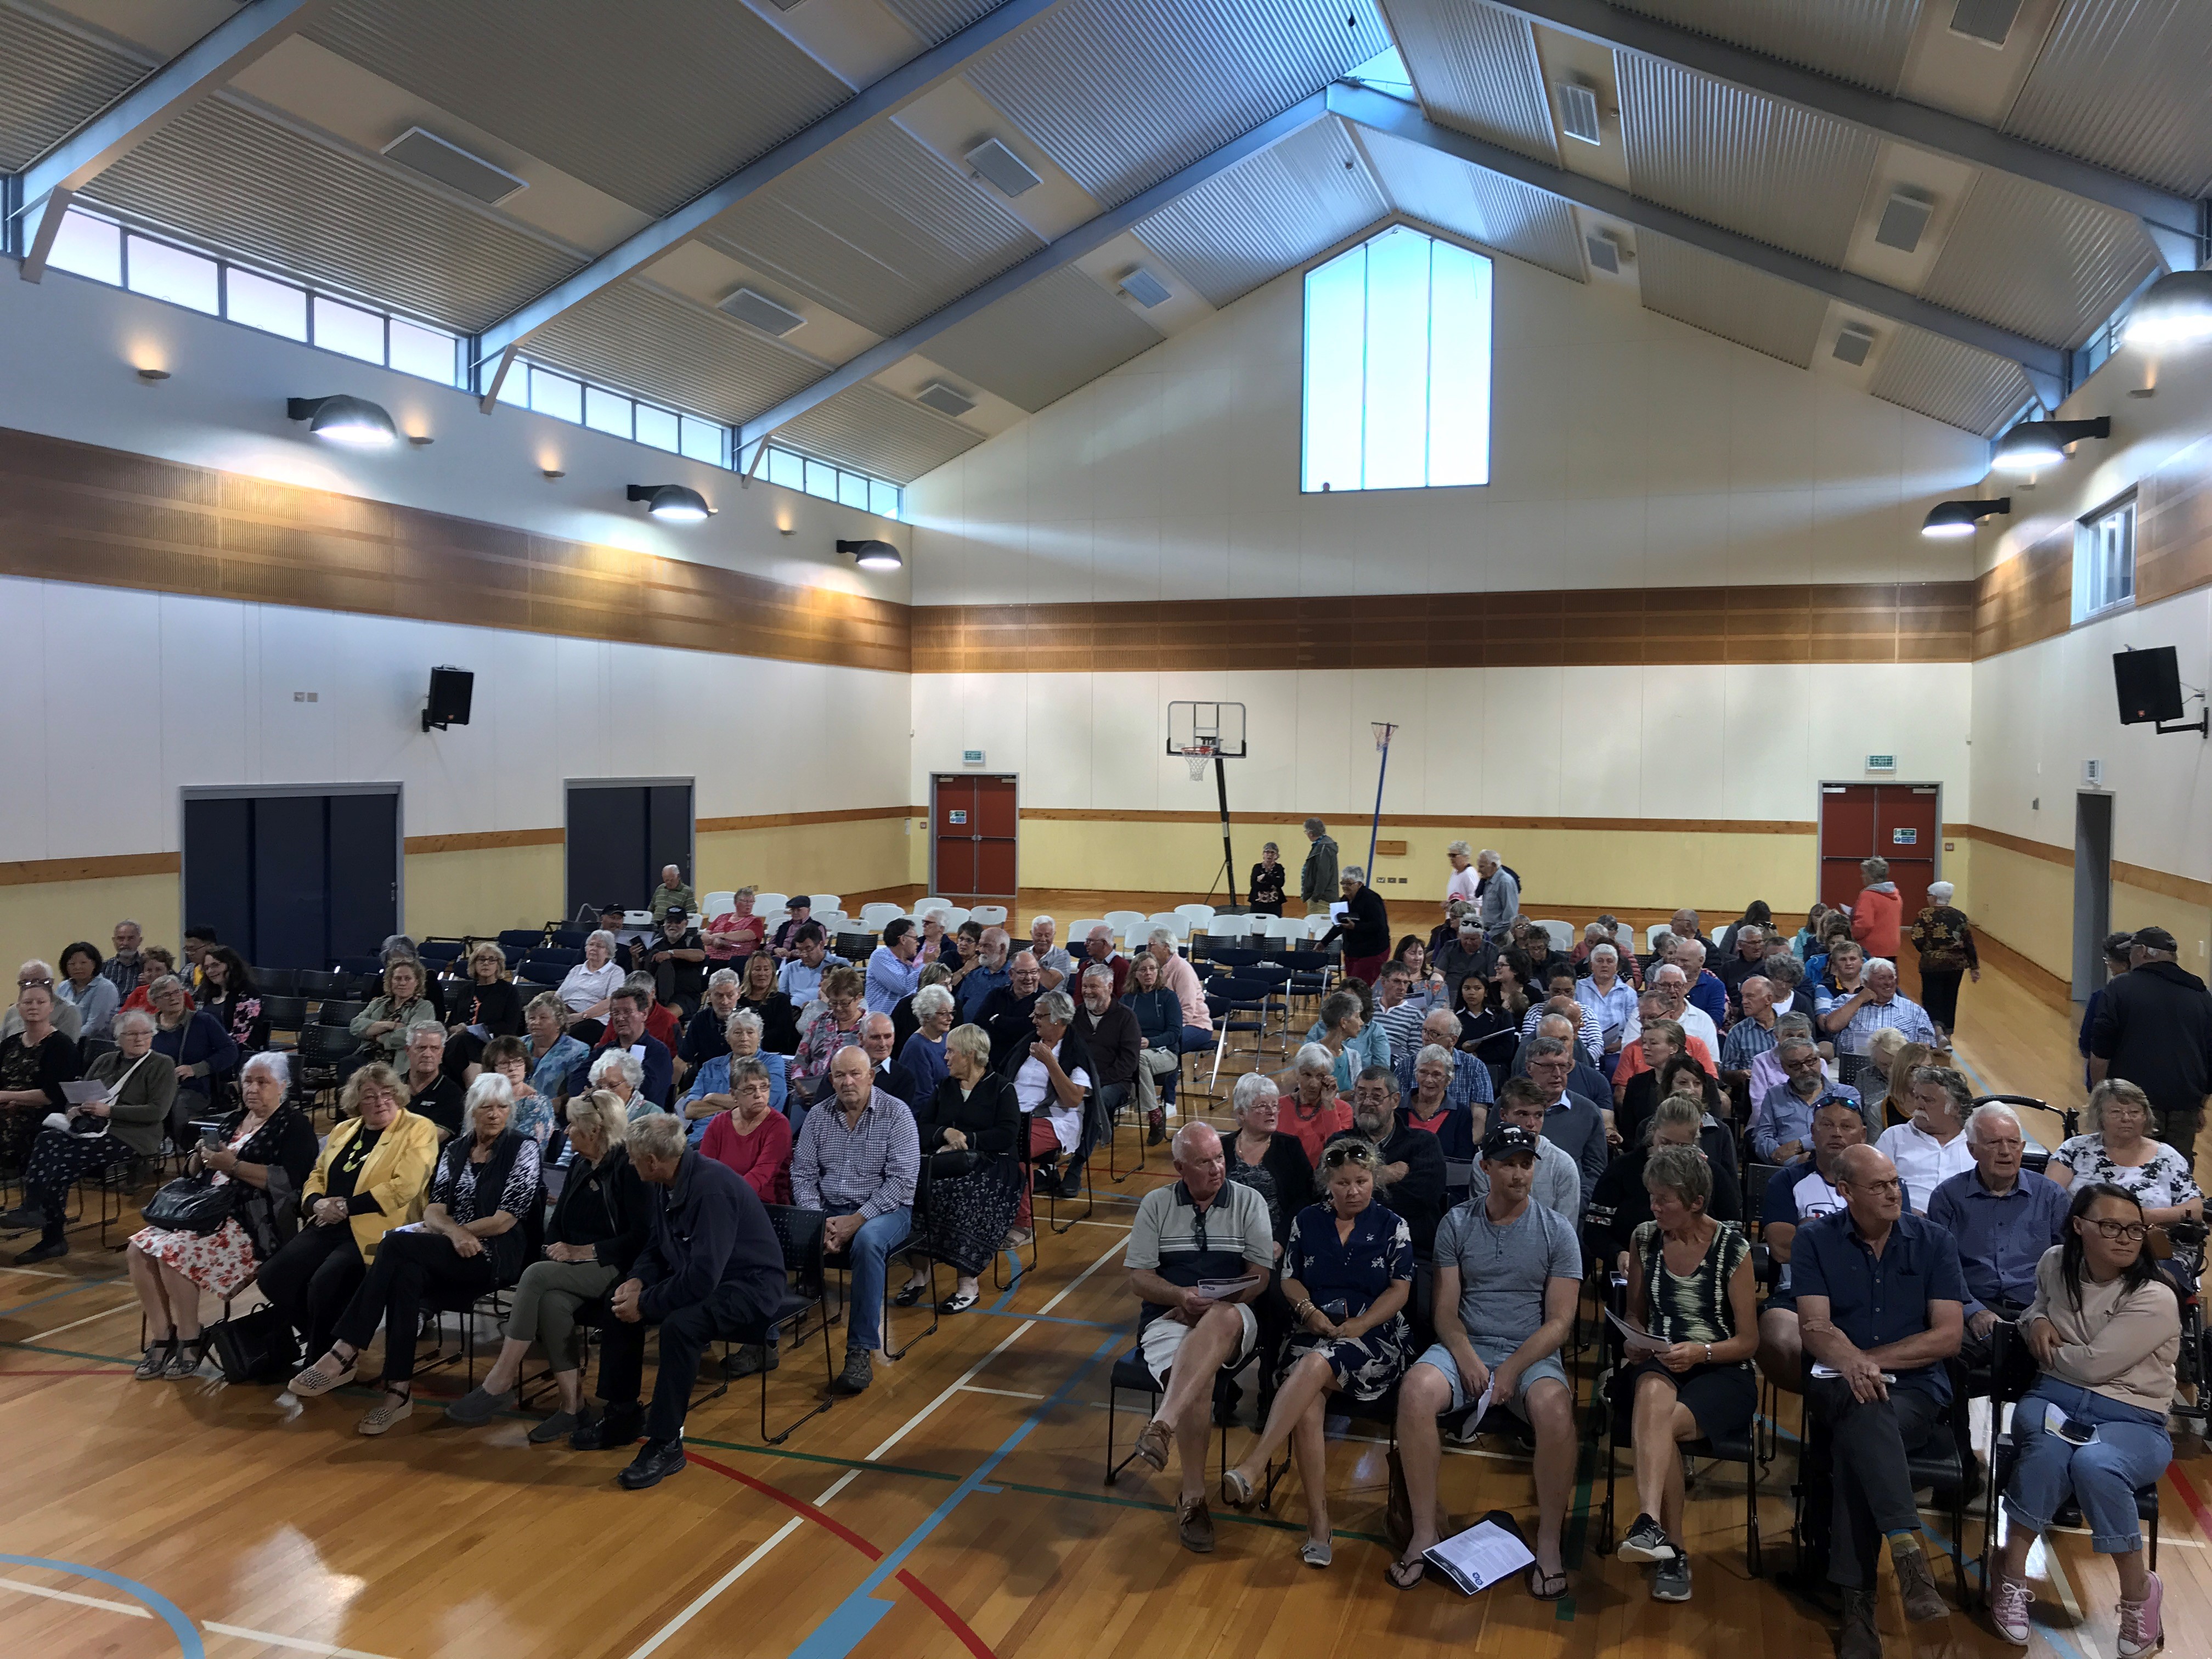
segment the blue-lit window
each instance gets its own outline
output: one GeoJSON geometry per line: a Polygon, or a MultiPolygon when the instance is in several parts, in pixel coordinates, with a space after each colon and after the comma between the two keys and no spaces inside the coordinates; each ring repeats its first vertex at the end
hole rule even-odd
{"type": "Polygon", "coordinates": [[[1302,489],[1310,492],[1477,485],[1489,482],[1493,264],[1488,258],[1405,227],[1394,227],[1310,272],[1306,279],[1302,489]]]}

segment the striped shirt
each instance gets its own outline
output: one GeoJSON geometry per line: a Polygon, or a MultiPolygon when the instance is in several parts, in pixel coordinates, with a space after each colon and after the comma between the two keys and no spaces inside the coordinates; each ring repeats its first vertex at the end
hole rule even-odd
{"type": "Polygon", "coordinates": [[[1724,1071],[1747,1072],[1759,1056],[1775,1050],[1778,1040],[1772,1027],[1761,1024],[1757,1019],[1747,1017],[1730,1027],[1723,1040],[1721,1063],[1724,1071]]]}
{"type": "Polygon", "coordinates": [[[869,1219],[911,1206],[920,1167],[919,1134],[915,1120],[903,1102],[876,1087],[855,1127],[848,1127],[843,1106],[831,1100],[807,1113],[793,1158],[791,1177],[795,1205],[810,1210],[841,1210],[869,1219]]]}
{"type": "Polygon", "coordinates": [[[1382,1030],[1388,1037],[1390,1054],[1394,1058],[1417,1051],[1421,1045],[1421,1028],[1427,1012],[1417,1000],[1408,1000],[1391,1008],[1378,1011],[1372,1023],[1382,1030]]]}
{"type": "Polygon", "coordinates": [[[1669,1343],[1721,1343],[1737,1334],[1728,1288],[1734,1273],[1751,1248],[1738,1225],[1717,1221],[1715,1235],[1693,1274],[1686,1278],[1676,1274],[1665,1264],[1663,1242],[1656,1222],[1645,1222],[1634,1230],[1630,1253],[1644,1282],[1645,1328],[1669,1343]]]}
{"type": "Polygon", "coordinates": [[[1865,1054],[1872,1032],[1887,1026],[1900,1030],[1906,1040],[1935,1048],[1936,1040],[1933,1025],[1923,1007],[1898,993],[1884,1004],[1870,1000],[1862,1004],[1835,1039],[1838,1054],[1865,1054]]]}
{"type": "MultiPolygon", "coordinates": [[[[1601,1024],[1588,1006],[1582,1009],[1577,1039],[1594,1063],[1602,1057],[1603,1042],[1601,1024]]],[[[1534,1036],[1539,1021],[1550,1011],[1545,1005],[1540,1004],[1530,1008],[1522,1022],[1521,1035],[1524,1040],[1534,1036]]]]}

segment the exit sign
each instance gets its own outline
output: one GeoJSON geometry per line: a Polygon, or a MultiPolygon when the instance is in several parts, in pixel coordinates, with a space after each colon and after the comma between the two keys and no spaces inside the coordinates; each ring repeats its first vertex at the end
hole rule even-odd
{"type": "Polygon", "coordinates": [[[1869,771],[1895,771],[1896,766],[1894,756],[1890,754],[1869,754],[1866,759],[1866,769],[1869,771]]]}
{"type": "Polygon", "coordinates": [[[985,764],[986,757],[985,750],[981,749],[967,749],[963,750],[963,765],[971,767],[981,767],[985,764]]]}

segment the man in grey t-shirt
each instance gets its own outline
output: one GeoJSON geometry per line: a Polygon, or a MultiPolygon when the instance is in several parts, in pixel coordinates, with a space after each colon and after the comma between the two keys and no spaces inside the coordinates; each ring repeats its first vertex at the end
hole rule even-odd
{"type": "Polygon", "coordinates": [[[1542,1138],[1517,1124],[1502,1121],[1486,1136],[1481,1154],[1491,1179],[1486,1197],[1455,1206],[1438,1226],[1433,1258],[1436,1342],[1408,1369],[1401,1387],[1397,1435],[1412,1534],[1390,1570],[1393,1582],[1407,1588],[1420,1577],[1419,1556],[1441,1538],[1437,1498],[1442,1449],[1437,1419],[1483,1401],[1506,1406],[1534,1427],[1539,1521],[1529,1588],[1539,1599],[1557,1600],[1566,1592],[1559,1543],[1577,1455],[1571,1389],[1558,1354],[1572,1320],[1582,1276],[1581,1248],[1570,1223],[1530,1197],[1542,1138]]]}

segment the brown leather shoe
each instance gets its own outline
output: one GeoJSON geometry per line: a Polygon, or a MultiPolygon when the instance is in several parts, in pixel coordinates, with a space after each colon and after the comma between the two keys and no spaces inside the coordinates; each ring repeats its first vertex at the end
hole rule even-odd
{"type": "Polygon", "coordinates": [[[1206,1502],[1202,1498],[1178,1499],[1177,1519],[1179,1539],[1184,1547],[1195,1553],[1210,1554],[1215,1547],[1215,1529],[1206,1502]]]}
{"type": "Polygon", "coordinates": [[[1137,1437],[1134,1449],[1138,1456],[1155,1471],[1164,1472],[1167,1468],[1173,1437],[1167,1425],[1156,1418],[1149,1421],[1137,1437]]]}
{"type": "Polygon", "coordinates": [[[1945,1618],[1949,1611],[1936,1586],[1929,1562],[1924,1552],[1916,1547],[1893,1553],[1893,1564],[1906,1617],[1915,1622],[1925,1622],[1945,1618]]]}

